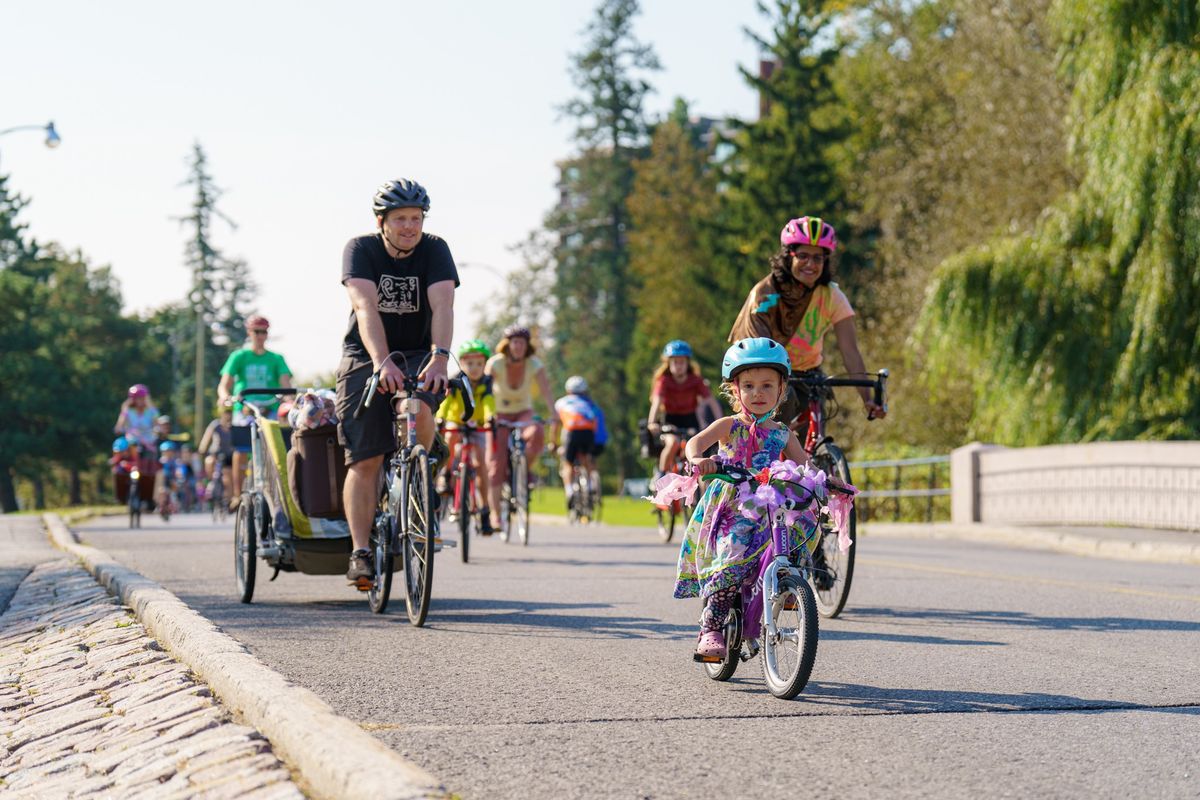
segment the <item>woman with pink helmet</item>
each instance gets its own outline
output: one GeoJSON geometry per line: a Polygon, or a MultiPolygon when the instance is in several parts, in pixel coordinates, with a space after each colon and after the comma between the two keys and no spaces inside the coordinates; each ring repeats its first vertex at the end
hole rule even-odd
{"type": "MultiPolygon", "coordinates": [[[[838,243],[835,228],[819,217],[805,216],[787,221],[780,234],[781,249],[770,259],[771,272],[753,287],[737,317],[728,338],[730,342],[753,337],[771,338],[787,348],[793,373],[819,371],[823,360],[823,338],[832,329],[847,372],[851,374],[865,374],[865,364],[858,347],[853,310],[847,297],[833,280],[835,265],[834,257],[838,243]]],[[[789,422],[797,416],[807,399],[798,397],[791,389],[780,409],[780,418],[789,422]]],[[[875,404],[869,388],[858,388],[867,416],[874,418],[886,417],[885,408],[875,404]]]]}

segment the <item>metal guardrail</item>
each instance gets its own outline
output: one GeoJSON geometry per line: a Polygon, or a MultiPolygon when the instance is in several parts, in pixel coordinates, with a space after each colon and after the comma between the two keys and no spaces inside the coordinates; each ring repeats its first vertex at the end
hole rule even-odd
{"type": "Polygon", "coordinates": [[[857,500],[863,521],[870,519],[875,508],[874,500],[892,500],[893,520],[901,520],[901,498],[926,498],[925,511],[925,521],[933,521],[935,498],[949,496],[951,492],[949,486],[937,486],[939,466],[950,462],[950,455],[901,459],[856,461],[849,464],[852,477],[860,490],[857,500]],[[929,466],[926,488],[904,488],[904,468],[911,468],[929,466]],[[872,488],[871,474],[873,470],[894,469],[890,488],[872,488]]]}

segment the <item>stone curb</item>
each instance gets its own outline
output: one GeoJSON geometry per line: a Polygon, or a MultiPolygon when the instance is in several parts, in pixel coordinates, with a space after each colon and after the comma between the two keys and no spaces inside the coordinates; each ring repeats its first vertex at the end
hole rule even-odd
{"type": "Polygon", "coordinates": [[[81,544],[55,513],[43,517],[53,544],[80,560],[97,581],[133,611],[146,630],[211,688],[225,706],[267,737],[278,756],[296,770],[313,796],[320,798],[392,798],[396,800],[449,797],[446,789],[433,776],[398,755],[350,720],[339,716],[313,692],[295,685],[250,654],[246,648],[156,583],[122,565],[101,550],[81,544]]]}
{"type": "Polygon", "coordinates": [[[861,529],[866,537],[897,538],[954,539],[1013,546],[1109,559],[1174,564],[1200,564],[1200,544],[1122,540],[1090,536],[1041,528],[990,525],[981,523],[965,524],[943,523],[922,524],[918,523],[865,523],[861,529]]]}

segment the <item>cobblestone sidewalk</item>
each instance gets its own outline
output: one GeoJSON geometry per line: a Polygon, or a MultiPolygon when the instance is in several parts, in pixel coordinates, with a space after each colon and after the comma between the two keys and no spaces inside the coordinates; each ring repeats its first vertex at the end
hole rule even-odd
{"type": "Polygon", "coordinates": [[[35,798],[253,798],[257,800],[304,797],[265,740],[256,730],[234,723],[209,692],[151,638],[128,610],[117,603],[86,571],[65,559],[38,565],[22,583],[0,623],[0,795],[35,798]]]}

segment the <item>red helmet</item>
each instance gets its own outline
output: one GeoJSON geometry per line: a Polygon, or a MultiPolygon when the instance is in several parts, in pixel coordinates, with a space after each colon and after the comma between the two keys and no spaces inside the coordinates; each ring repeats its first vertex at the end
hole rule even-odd
{"type": "Polygon", "coordinates": [[[268,330],[270,326],[269,321],[264,316],[255,314],[246,319],[246,326],[247,330],[255,329],[268,330]]]}
{"type": "Polygon", "coordinates": [[[138,383],[130,387],[128,391],[128,396],[130,399],[143,398],[147,397],[149,393],[148,387],[146,385],[138,383]]]}

